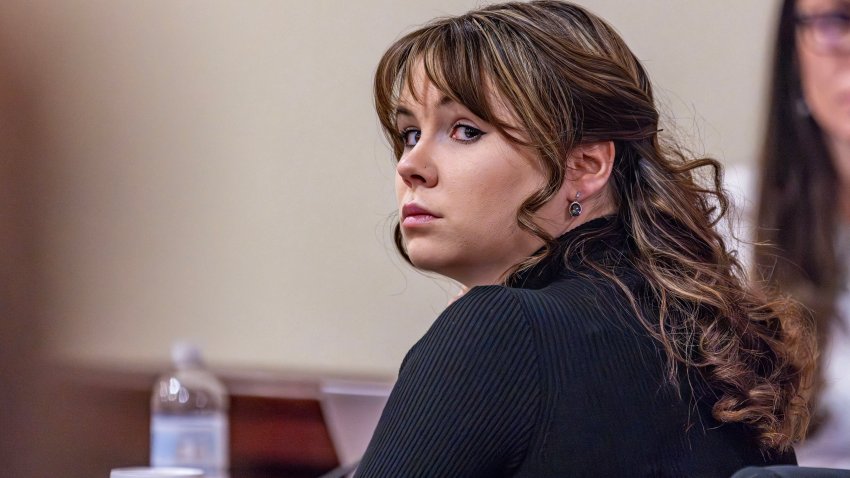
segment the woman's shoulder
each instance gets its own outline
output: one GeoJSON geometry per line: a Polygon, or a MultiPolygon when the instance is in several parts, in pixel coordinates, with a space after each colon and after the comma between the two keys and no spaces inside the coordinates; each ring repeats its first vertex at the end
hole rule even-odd
{"type": "Polygon", "coordinates": [[[442,335],[469,337],[465,329],[476,329],[476,335],[528,334],[531,343],[548,342],[545,337],[557,336],[566,341],[582,341],[587,337],[603,338],[598,343],[606,343],[604,336],[626,336],[643,335],[636,313],[617,286],[610,281],[590,276],[577,275],[562,277],[539,289],[518,288],[503,286],[480,286],[474,288],[447,308],[436,321],[431,332],[442,335]]]}
{"type": "Polygon", "coordinates": [[[514,389],[521,381],[524,393],[531,393],[536,389],[539,378],[539,350],[534,333],[517,297],[508,288],[497,286],[474,287],[447,307],[430,328],[410,350],[401,365],[399,376],[400,381],[410,380],[429,383],[426,388],[443,387],[450,383],[456,383],[454,389],[459,393],[471,386],[484,386],[489,390],[514,389]],[[430,379],[440,383],[430,383],[430,379]]]}
{"type": "Polygon", "coordinates": [[[543,287],[536,289],[512,289],[511,292],[522,307],[528,319],[541,327],[561,326],[570,328],[573,333],[595,333],[603,330],[620,331],[624,328],[632,329],[637,322],[637,314],[623,288],[627,288],[637,300],[637,305],[645,308],[651,304],[642,304],[640,299],[646,296],[642,289],[643,280],[631,271],[619,274],[620,284],[615,283],[612,279],[594,271],[567,273],[543,287]]]}
{"type": "Polygon", "coordinates": [[[449,305],[439,316],[428,330],[409,351],[401,365],[402,370],[423,360],[453,356],[457,362],[471,364],[486,360],[491,367],[504,360],[510,360],[511,355],[534,357],[538,352],[537,338],[540,334],[528,314],[521,294],[508,287],[493,285],[475,287],[449,305]]]}
{"type": "Polygon", "coordinates": [[[613,302],[619,305],[619,299],[615,290],[606,284],[595,284],[590,278],[574,277],[556,281],[545,287],[537,289],[520,288],[498,285],[478,286],[473,288],[446,308],[435,323],[446,322],[453,324],[463,322],[471,324],[490,323],[497,321],[515,328],[535,327],[540,325],[540,319],[546,317],[556,318],[560,321],[569,321],[574,317],[599,313],[608,304],[613,302]]]}
{"type": "Polygon", "coordinates": [[[512,288],[496,285],[474,287],[447,307],[437,319],[427,335],[448,332],[452,335],[456,335],[466,329],[474,329],[483,334],[514,333],[518,331],[527,329],[529,325],[521,297],[512,288]]]}

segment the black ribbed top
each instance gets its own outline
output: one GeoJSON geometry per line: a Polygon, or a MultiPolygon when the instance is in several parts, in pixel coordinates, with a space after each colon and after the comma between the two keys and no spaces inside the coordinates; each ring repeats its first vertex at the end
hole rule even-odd
{"type": "MultiPolygon", "coordinates": [[[[477,286],[447,308],[405,358],[398,379],[356,477],[442,477],[683,476],[727,477],[746,465],[795,464],[794,455],[761,454],[751,432],[741,425],[722,425],[711,418],[712,391],[694,375],[675,386],[665,380],[665,354],[656,341],[643,330],[621,291],[612,283],[573,260],[569,269],[559,255],[511,281],[514,286],[477,286]]],[[[612,220],[597,218],[558,239],[562,251],[586,231],[599,236],[583,248],[584,254],[607,264],[640,298],[643,282],[621,257],[628,242],[612,220]]],[[[652,304],[642,304],[651,314],[652,304]]]]}

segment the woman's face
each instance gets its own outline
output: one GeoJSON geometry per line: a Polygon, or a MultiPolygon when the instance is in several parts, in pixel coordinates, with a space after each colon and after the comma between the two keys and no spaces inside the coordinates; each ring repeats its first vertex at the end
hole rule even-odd
{"type": "Polygon", "coordinates": [[[827,141],[833,148],[850,149],[850,52],[841,47],[850,40],[850,3],[846,0],[797,0],[797,16],[813,19],[800,25],[797,37],[797,47],[804,98],[813,117],[827,135],[827,141]]]}
{"type": "MultiPolygon", "coordinates": [[[[511,142],[491,125],[478,118],[462,105],[452,101],[427,80],[421,69],[413,78],[419,102],[408,91],[399,98],[397,128],[406,145],[397,166],[396,189],[401,229],[406,250],[413,264],[421,269],[435,272],[453,279],[468,287],[498,283],[506,271],[529,256],[543,244],[540,240],[517,226],[517,213],[522,203],[545,184],[546,178],[534,153],[511,142]]],[[[555,237],[565,230],[568,212],[551,201],[537,211],[536,222],[555,237]]],[[[510,117],[508,111],[496,111],[504,118],[510,117]]]]}

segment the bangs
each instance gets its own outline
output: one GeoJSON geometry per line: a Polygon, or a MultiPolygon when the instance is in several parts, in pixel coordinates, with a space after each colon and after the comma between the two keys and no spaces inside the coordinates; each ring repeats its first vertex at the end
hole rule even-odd
{"type": "Polygon", "coordinates": [[[455,102],[464,106],[477,116],[496,127],[510,138],[517,139],[507,131],[515,129],[495,114],[488,95],[493,88],[499,89],[490,73],[495,71],[496,59],[488,55],[493,46],[477,20],[466,16],[441,20],[422,29],[404,36],[388,49],[378,66],[375,78],[375,93],[376,109],[385,133],[393,147],[395,155],[399,157],[404,147],[396,129],[396,115],[400,97],[407,92],[415,101],[420,101],[422,91],[417,91],[414,75],[419,71],[423,71],[427,80],[443,94],[455,102]]]}

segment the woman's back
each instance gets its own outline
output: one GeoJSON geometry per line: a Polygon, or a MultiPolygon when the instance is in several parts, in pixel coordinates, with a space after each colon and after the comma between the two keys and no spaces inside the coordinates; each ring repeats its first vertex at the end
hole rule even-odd
{"type": "MultiPolygon", "coordinates": [[[[795,463],[793,453],[763,455],[755,435],[741,424],[720,424],[710,414],[716,396],[696,373],[685,375],[676,386],[667,379],[667,358],[656,340],[644,331],[623,293],[611,281],[588,270],[568,270],[555,258],[523,274],[514,287],[496,286],[478,287],[450,306],[404,360],[398,382],[357,476],[729,476],[744,466],[795,463]],[[415,393],[415,406],[408,402],[415,393]]],[[[613,257],[623,244],[623,237],[609,237],[589,246],[592,255],[613,257]]],[[[619,277],[638,295],[644,285],[636,271],[625,266],[616,268],[619,277]]],[[[602,218],[582,226],[561,238],[561,245],[609,220],[602,218]]]]}

